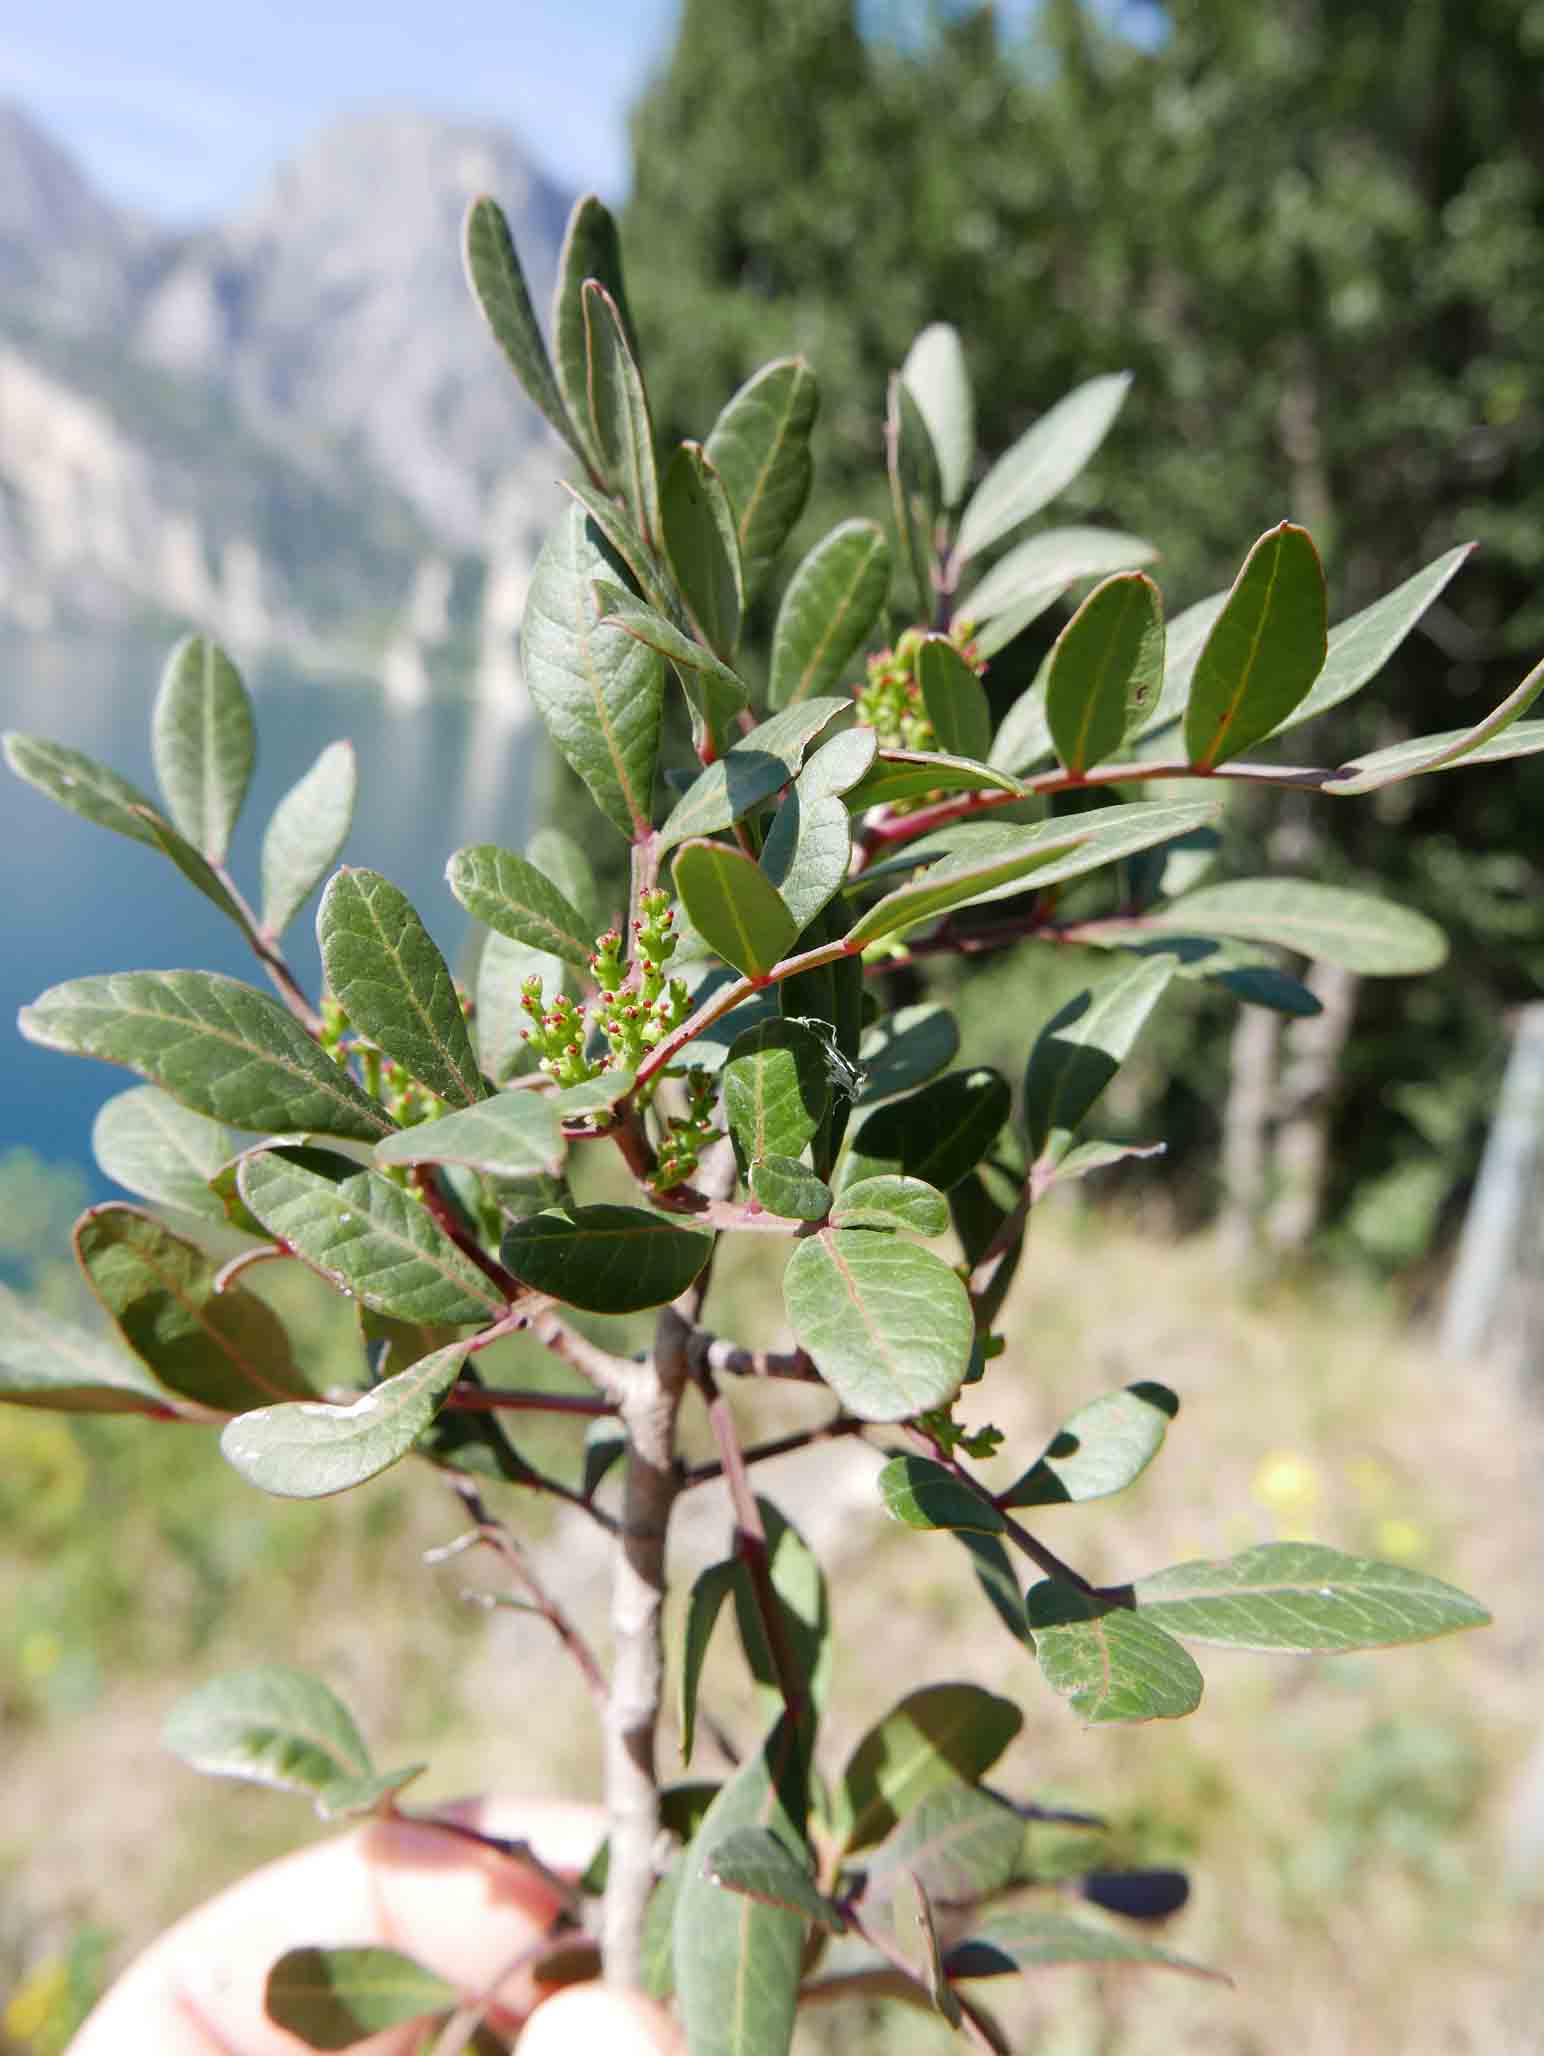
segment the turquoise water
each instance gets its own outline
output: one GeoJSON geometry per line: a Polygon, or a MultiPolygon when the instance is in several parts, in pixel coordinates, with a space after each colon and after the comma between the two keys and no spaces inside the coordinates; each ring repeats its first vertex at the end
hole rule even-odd
{"type": "MultiPolygon", "coordinates": [[[[155,852],[68,814],[0,766],[0,1150],[23,1143],[51,1160],[90,1163],[90,1127],[101,1102],[137,1080],[117,1068],[38,1048],[15,1033],[16,1010],[52,983],[95,972],[202,967],[264,982],[236,930],[155,852]]],[[[233,850],[232,869],[249,900],[257,900],[260,835],[272,806],[328,742],[346,736],[356,745],[360,799],[343,861],[380,870],[407,893],[454,966],[465,949],[470,923],[444,883],[445,858],[462,843],[490,840],[518,846],[526,836],[538,732],[487,706],[451,699],[409,708],[392,706],[372,687],[310,683],[272,668],[249,675],[257,710],[259,763],[233,850]]],[[[136,641],[0,641],[0,727],[39,734],[89,753],[155,795],[147,730],[165,651],[136,641]]],[[[318,980],[313,901],[296,917],[285,942],[302,983],[314,993],[318,980]]],[[[116,1191],[94,1173],[94,1196],[116,1191]]]]}

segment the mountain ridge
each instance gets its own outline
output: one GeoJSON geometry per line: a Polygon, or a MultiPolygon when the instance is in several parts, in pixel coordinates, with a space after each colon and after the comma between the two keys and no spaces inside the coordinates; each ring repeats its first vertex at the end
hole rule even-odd
{"type": "Polygon", "coordinates": [[[564,465],[557,443],[524,400],[483,326],[462,278],[459,227],[468,199],[490,189],[509,213],[539,303],[549,291],[569,202],[506,130],[395,106],[346,113],[324,127],[227,218],[193,229],[165,230],[116,205],[22,106],[0,103],[0,619],[31,632],[165,620],[212,630],[250,658],[272,653],[315,666],[373,673],[408,697],[442,685],[502,695],[518,691],[511,648],[525,580],[564,465]]]}

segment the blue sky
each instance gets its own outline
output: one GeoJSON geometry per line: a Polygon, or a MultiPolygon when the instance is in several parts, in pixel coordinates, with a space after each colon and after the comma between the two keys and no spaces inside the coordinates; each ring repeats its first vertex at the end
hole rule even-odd
{"type": "Polygon", "coordinates": [[[404,101],[506,122],[520,133],[537,160],[567,183],[618,195],[625,181],[625,111],[652,66],[668,53],[678,0],[293,0],[54,0],[0,0],[0,96],[19,100],[80,158],[108,195],[170,220],[193,220],[221,212],[247,195],[272,167],[341,106],[404,101]]]}
{"type": "MultiPolygon", "coordinates": [[[[218,215],[236,204],[328,117],[344,106],[401,101],[510,124],[540,164],[566,184],[621,198],[626,178],[625,114],[652,67],[668,54],[679,0],[213,0],[0,0],[0,98],[17,98],[77,155],[108,196],[175,223],[218,215]]],[[[1035,0],[999,0],[999,19],[1021,24],[1035,0]]]]}

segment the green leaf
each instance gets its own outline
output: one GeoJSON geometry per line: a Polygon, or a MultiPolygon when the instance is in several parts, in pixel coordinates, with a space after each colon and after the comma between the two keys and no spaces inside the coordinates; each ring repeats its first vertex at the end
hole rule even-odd
{"type": "Polygon", "coordinates": [[[1185,746],[1188,760],[1203,771],[1231,759],[1272,733],[1306,697],[1323,667],[1327,650],[1327,604],[1324,577],[1318,554],[1306,530],[1284,521],[1254,543],[1197,660],[1185,715],[1185,746]]]}
{"type": "Polygon", "coordinates": [[[92,1130],[93,1153],[106,1175],[141,1197],[223,1224],[227,1218],[225,1205],[209,1186],[222,1167],[243,1148],[242,1138],[232,1129],[186,1109],[157,1088],[143,1085],[117,1095],[101,1107],[92,1130]]]}
{"type": "Polygon", "coordinates": [[[139,1209],[111,1202],[88,1210],[75,1226],[74,1241],[77,1258],[92,1289],[127,1344],[165,1386],[200,1405],[235,1413],[268,1400],[311,1393],[310,1384],[293,1360],[286,1330],[273,1310],[236,1282],[216,1291],[219,1266],[206,1251],[139,1209]]]}
{"type": "Polygon", "coordinates": [[[756,1825],[731,1829],[715,1843],[705,1858],[705,1873],[713,1884],[765,1904],[786,1909],[830,1933],[845,1932],[846,1920],[838,1907],[817,1890],[808,1868],[772,1831],[756,1825]]]}
{"type": "Polygon", "coordinates": [[[596,600],[603,610],[602,625],[618,627],[677,666],[680,681],[699,720],[694,742],[711,735],[716,747],[732,717],[748,704],[748,690],[736,673],[718,659],[705,644],[684,633],[653,608],[606,581],[596,581],[596,600]]]}
{"type": "Polygon", "coordinates": [[[374,1945],[354,1947],[307,1947],[288,1950],[269,1968],[264,1989],[264,2007],[268,2018],[312,2048],[337,2051],[389,2029],[446,2013],[458,2006],[460,1995],[454,1986],[395,1949],[374,1945]]]}
{"type": "Polygon", "coordinates": [[[1059,1913],[1023,1907],[991,1913],[972,1923],[970,1934],[952,1945],[944,1958],[948,1976],[962,1981],[1064,1965],[1162,1968],[1213,1979],[1219,1974],[1119,1932],[1082,1923],[1059,1913]]]}
{"type": "Polygon", "coordinates": [[[501,934],[587,971],[594,948],[594,928],[566,897],[532,862],[487,842],[459,849],[448,862],[446,874],[453,895],[473,916],[501,934]]]}
{"type": "Polygon", "coordinates": [[[313,765],[279,801],[265,829],[261,857],[264,932],[278,938],[337,860],[351,828],[357,793],[357,769],[352,743],[340,741],[325,746],[313,765]]]}
{"type": "Polygon", "coordinates": [[[523,1037],[530,1024],[521,1006],[523,984],[532,976],[540,979],[549,995],[563,987],[563,965],[557,957],[515,941],[496,931],[485,932],[476,965],[474,1029],[480,1070],[498,1086],[535,1068],[536,1056],[523,1037]]]}
{"type": "Polygon", "coordinates": [[[694,1746],[696,1709],[701,1675],[712,1634],[725,1600],[729,1597],[742,1570],[738,1562],[731,1558],[709,1566],[699,1573],[691,1586],[682,1633],[678,1707],[681,1762],[689,1763],[694,1746]]]}
{"type": "Polygon", "coordinates": [[[832,1189],[801,1162],[781,1156],[772,1156],[750,1165],[748,1183],[752,1199],[764,1210],[786,1220],[821,1221],[829,1214],[832,1203],[832,1189]]]}
{"type": "Polygon", "coordinates": [[[991,823],[967,824],[953,833],[951,853],[865,911],[848,933],[851,944],[862,947],[922,920],[961,906],[982,904],[1015,894],[1031,875],[1038,888],[1099,868],[1212,821],[1216,809],[1208,802],[1122,804],[1028,827],[991,823]]]}
{"type": "Polygon", "coordinates": [[[586,1431],[581,1490],[586,1499],[592,1498],[602,1482],[625,1456],[627,1447],[626,1431],[616,1419],[603,1417],[591,1421],[586,1431]]]}
{"type": "Polygon", "coordinates": [[[345,1405],[314,1402],[275,1405],[243,1414],[228,1423],[221,1436],[222,1455],[247,1482],[275,1496],[305,1500],[329,1496],[366,1482],[404,1458],[430,1426],[458,1376],[466,1356],[466,1343],[458,1341],[423,1357],[345,1405]]]}
{"type": "Polygon", "coordinates": [[[878,741],[870,728],[843,730],[814,752],[773,819],[761,857],[762,868],[776,886],[802,930],[810,926],[845,884],[851,855],[851,819],[842,797],[860,782],[873,763],[878,741]]]}
{"type": "Polygon", "coordinates": [[[1410,1643],[1489,1623],[1490,1613],[1464,1593],[1420,1572],[1379,1563],[1309,1543],[1285,1542],[1257,1546],[1225,1560],[1188,1562],[1139,1580],[1132,1589],[1142,1618],[1190,1640],[1252,1650],[1334,1653],[1410,1643]]]}
{"type": "Polygon", "coordinates": [[[784,1300],[796,1338],[849,1411],[869,1421],[901,1420],[952,1400],[969,1366],[974,1329],[969,1299],[955,1271],[929,1249],[864,1230],[826,1228],[799,1244],[784,1274],[784,1300]]]}
{"type": "Polygon", "coordinates": [[[580,912],[582,932],[592,934],[605,924],[601,918],[594,868],[585,847],[573,836],[553,826],[546,826],[531,835],[525,845],[525,858],[580,912]]]}
{"type": "Polygon", "coordinates": [[[333,1788],[374,1774],[368,1751],[347,1709],[323,1683],[303,1671],[272,1665],[220,1676],[178,1701],[165,1722],[161,1740],[170,1753],[204,1774],[237,1778],[321,1801],[333,1788]]]}
{"type": "MultiPolygon", "coordinates": [[[[997,730],[990,754],[991,765],[1011,774],[1022,774],[1053,754],[1053,745],[1046,709],[1046,687],[1049,675],[1049,651],[1030,683],[1013,703],[997,730]]],[[[978,639],[977,652],[990,655],[978,639]]]]}
{"type": "Polygon", "coordinates": [[[957,507],[968,485],[975,452],[974,401],[959,334],[949,323],[933,323],[914,339],[900,374],[923,419],[938,461],[943,507],[957,507]]]}
{"type": "Polygon", "coordinates": [[[808,792],[801,779],[790,789],[774,819],[761,854],[761,868],[788,907],[799,933],[806,929],[841,890],[847,878],[851,855],[851,817],[841,796],[808,792]]]}
{"type": "Polygon", "coordinates": [[[562,1121],[576,1121],[591,1118],[610,1109],[633,1088],[633,1072],[618,1066],[591,1079],[546,1095],[547,1103],[562,1121]]]}
{"type": "Polygon", "coordinates": [[[855,518],[842,522],[813,547],[797,567],[783,597],[774,627],[769,697],[774,708],[820,697],[839,684],[842,672],[878,620],[890,585],[890,550],[883,533],[874,522],[855,518]]]}
{"type": "Polygon", "coordinates": [[[579,197],[570,213],[556,271],[552,310],[552,330],[557,390],[579,437],[565,430],[568,440],[584,452],[598,471],[606,468],[593,423],[588,388],[588,356],[582,290],[585,280],[596,279],[606,288],[617,307],[630,344],[633,339],[623,284],[620,240],[614,216],[594,194],[579,197]]]}
{"type": "Polygon", "coordinates": [[[407,897],[384,877],[371,870],[345,868],[333,877],[322,899],[316,928],[328,984],[354,1026],[413,1077],[451,1105],[474,1106],[486,1093],[459,998],[448,965],[407,897]]]}
{"type": "Polygon", "coordinates": [[[673,869],[674,886],[693,925],[716,953],[747,976],[762,977],[786,955],[799,934],[799,923],[764,872],[742,851],[720,842],[686,841],[676,853],[673,869]]]}
{"type": "Polygon", "coordinates": [[[1414,739],[1373,753],[1342,768],[1343,776],[1325,780],[1321,790],[1333,796],[1347,796],[1431,772],[1531,756],[1544,750],[1544,721],[1511,721],[1484,741],[1474,743],[1475,729],[1456,730],[1414,739]]]}
{"type": "Polygon", "coordinates": [[[1032,1149],[1038,1158],[1057,1135],[1070,1138],[1123,1064],[1176,970],[1172,958],[1150,957],[1096,987],[1079,993],[1043,1028],[1032,1050],[1025,1078],[1025,1117],[1032,1149]]]}
{"type": "Polygon", "coordinates": [[[1541,659],[1501,705],[1473,728],[1421,738],[1356,761],[1325,783],[1323,790],[1342,796],[1365,793],[1402,780],[1444,769],[1461,762],[1531,754],[1544,746],[1544,726],[1530,723],[1531,735],[1513,726],[1544,690],[1544,663],[1541,659]],[[1485,745],[1503,745],[1487,751],[1485,745]]]}
{"type": "Polygon", "coordinates": [[[723,1070],[723,1113],[742,1165],[751,1165],[769,1156],[797,1159],[824,1119],[830,1095],[825,1054],[815,1037],[792,1021],[775,1019],[750,1028],[735,1041],[723,1070]]]}
{"type": "Polygon", "coordinates": [[[1064,628],[1050,654],[1045,692],[1046,718],[1061,761],[1069,773],[1079,777],[1118,751],[1128,730],[1157,701],[1163,677],[1164,635],[1161,597],[1156,586],[1140,572],[1114,576],[1098,586],[1064,628]]]}
{"type": "Polygon", "coordinates": [[[1081,472],[1103,440],[1124,401],[1132,374],[1121,373],[1092,378],[1069,393],[1026,431],[993,466],[965,508],[956,548],[960,562],[970,558],[1043,508],[1081,472]]]}
{"type": "Polygon", "coordinates": [[[943,753],[968,760],[985,759],[992,742],[992,719],[986,696],[977,674],[946,635],[931,634],[924,638],[917,660],[917,673],[926,712],[943,753]]]}
{"type": "Polygon", "coordinates": [[[810,799],[845,795],[857,786],[873,765],[877,752],[877,737],[870,727],[853,727],[836,733],[809,756],[799,780],[803,793],[810,799]]]}
{"type": "Polygon", "coordinates": [[[1141,1475],[1162,1447],[1168,1426],[1179,1410],[1178,1396],[1160,1383],[1142,1382],[1105,1394],[1079,1409],[1065,1421],[1039,1459],[1002,1495],[1000,1504],[1008,1508],[1082,1502],[1119,1493],[1141,1475]]]}
{"type": "Polygon", "coordinates": [[[154,848],[158,845],[144,814],[156,812],[145,793],[89,756],[49,740],[16,731],[7,731],[3,738],[4,755],[15,775],[84,819],[154,848]]]}
{"type": "Polygon", "coordinates": [[[1262,1006],[1296,1018],[1311,1018],[1323,1012],[1322,1002],[1300,981],[1269,965],[1242,965],[1208,973],[1208,980],[1222,987],[1246,1004],[1262,1006]]]}
{"type": "Polygon", "coordinates": [[[363,1777],[337,1780],[316,1800],[316,1813],[325,1822],[354,1819],[383,1811],[383,1803],[421,1776],[429,1765],[420,1762],[363,1777]]]}
{"type": "Polygon", "coordinates": [[[972,1558],[972,1568],[979,1588],[1002,1623],[1019,1643],[1033,1652],[1034,1645],[1025,1616],[1022,1585],[1004,1544],[995,1537],[956,1529],[956,1538],[972,1558]]]}
{"type": "Polygon", "coordinates": [[[798,1742],[785,1722],[779,1722],[761,1749],[741,1766],[712,1802],[684,1855],[673,1921],[673,1970],[679,2010],[692,2056],[786,2056],[792,2041],[803,1953],[804,1922],[802,1915],[718,1888],[709,1870],[718,1846],[735,1830],[751,1826],[773,1833],[791,1851],[803,1849],[804,1774],[798,1742]]]}
{"type": "Polygon", "coordinates": [[[739,542],[734,513],[722,479],[700,444],[688,441],[679,447],[667,468],[661,489],[662,539],[697,635],[721,658],[728,660],[738,642],[743,605],[743,589],[739,542]]]}
{"type": "MultiPolygon", "coordinates": [[[[765,1535],[770,1580],[780,1606],[785,1647],[796,1675],[806,1686],[812,1711],[819,1712],[828,1697],[833,1660],[828,1593],[820,1563],[800,1534],[773,1503],[758,1494],[756,1504],[765,1535]]],[[[748,1668],[759,1687],[771,1719],[783,1704],[779,1669],[768,1643],[747,1572],[742,1564],[733,1588],[737,1627],[748,1668]]]]}
{"type": "Polygon", "coordinates": [[[620,628],[601,626],[594,581],[625,576],[621,564],[580,504],[566,509],[550,529],[531,581],[521,635],[522,668],[533,702],[555,744],[605,814],[626,835],[635,839],[649,830],[663,700],[663,664],[658,655],[620,628]]]}
{"type": "Polygon", "coordinates": [[[1050,529],[1029,537],[1006,554],[956,610],[958,617],[974,624],[989,624],[996,635],[991,650],[982,641],[982,654],[987,655],[1022,632],[1081,580],[1134,569],[1151,562],[1159,553],[1144,539],[1122,532],[1084,526],[1050,529]]]}
{"type": "Polygon", "coordinates": [[[1024,1820],[1012,1807],[968,1782],[942,1784],[926,1794],[877,1848],[867,1864],[866,1898],[893,1889],[906,1873],[916,1878],[934,1902],[945,1905],[967,1903],[989,1896],[1013,1882],[1021,1866],[1025,1840],[1024,1820]]]}
{"type": "Polygon", "coordinates": [[[1044,1190],[1070,1180],[1074,1180],[1131,1159],[1151,1159],[1165,1154],[1166,1146],[1163,1142],[1128,1144],[1100,1140],[1078,1145],[1056,1161],[1044,1190]]]}
{"type": "Polygon", "coordinates": [[[211,865],[223,865],[255,764],[256,744],[251,704],[237,669],[225,651],[206,637],[184,638],[169,658],[152,714],[151,740],[155,768],[173,823],[211,865]]]}
{"type": "Polygon", "coordinates": [[[1019,795],[1025,790],[1012,775],[971,760],[938,753],[888,750],[879,751],[873,769],[848,792],[847,805],[856,813],[872,806],[920,796],[965,791],[996,791],[1019,795]]]}
{"type": "Polygon", "coordinates": [[[243,1159],[237,1179],[242,1198],[265,1227],[341,1289],[381,1312],[419,1323],[455,1325],[484,1321],[503,1309],[502,1297],[482,1272],[440,1231],[421,1204],[385,1176],[360,1168],[350,1159],[322,1150],[281,1148],[254,1152],[243,1159]]]}
{"type": "Polygon", "coordinates": [[[1014,1703],[969,1683],[942,1683],[919,1688],[906,1695],[863,1737],[848,1760],[837,1797],[835,1822],[846,1856],[879,1842],[936,1790],[976,1784],[1016,1738],[1023,1726],[1023,1715],[1014,1703]]]}
{"type": "Polygon", "coordinates": [[[391,1121],[318,1046],[282,1005],[238,981],[212,973],[151,971],[108,974],[71,981],[50,988],[18,1016],[21,1033],[34,1043],[122,1064],[162,1087],[185,1104],[242,1130],[302,1129],[371,1142],[392,1129],[391,1121]]]}
{"type": "Polygon", "coordinates": [[[942,486],[937,454],[922,412],[899,374],[892,374],[888,383],[885,439],[893,518],[913,579],[918,612],[923,619],[932,615],[934,600],[934,533],[942,508],[942,486]]]}
{"type": "Polygon", "coordinates": [[[660,2002],[670,1999],[675,1990],[673,1953],[675,1915],[685,1874],[685,1850],[679,1850],[668,1861],[651,1894],[646,1908],[641,1941],[641,1971],[644,1990],[660,2002]]]}
{"type": "Polygon", "coordinates": [[[723,409],[706,443],[706,454],[722,479],[735,515],[746,604],[756,596],[780,548],[803,511],[813,473],[809,441],[817,406],[816,381],[803,357],[775,360],[754,374],[723,409]]]}
{"type": "Polygon", "coordinates": [[[603,468],[610,479],[620,485],[622,496],[645,542],[657,546],[662,536],[660,496],[651,419],[642,377],[615,298],[597,280],[587,278],[581,289],[587,353],[587,388],[590,420],[603,468]]]}
{"type": "Polygon", "coordinates": [[[1047,1579],[1030,1588],[1025,1607],[1041,1670],[1048,1683],[1093,1725],[1177,1718],[1193,1712],[1202,1695],[1202,1676],[1187,1652],[1162,1629],[1130,1609],[1047,1579]]]}
{"type": "Polygon", "coordinates": [[[959,1030],[952,1012],[945,1006],[925,1001],[884,1016],[864,1032],[860,1056],[868,1076],[862,1100],[876,1100],[921,1084],[943,1069],[959,1051],[959,1030]]]}
{"type": "Polygon", "coordinates": [[[1003,1532],[1004,1518],[988,1498],[973,1491],[938,1463],[920,1456],[899,1455],[885,1464],[878,1476],[878,1488],[887,1512],[899,1523],[918,1530],[960,1530],[988,1534],[1003,1532]]]}
{"type": "Polygon", "coordinates": [[[1347,700],[1377,675],[1478,545],[1469,543],[1456,546],[1379,600],[1329,630],[1327,660],[1310,691],[1275,733],[1284,734],[1347,700]]]}
{"type": "Polygon", "coordinates": [[[767,719],[719,760],[706,766],[672,811],[658,834],[657,846],[662,852],[689,838],[714,834],[730,827],[797,775],[805,750],[816,735],[851,706],[851,700],[827,697],[794,705],[767,719]]]}
{"type": "Polygon", "coordinates": [[[540,331],[506,217],[495,201],[484,195],[471,202],[464,229],[464,261],[471,289],[488,325],[526,393],[551,426],[583,458],[587,454],[564,405],[540,331]]]}
{"type": "Polygon", "coordinates": [[[245,933],[247,924],[228,886],[198,849],[154,809],[147,809],[143,815],[152,840],[194,887],[245,933]]]}
{"type": "Polygon", "coordinates": [[[0,1401],[65,1411],[161,1413],[178,1407],[176,1395],[157,1380],[142,1361],[97,1335],[53,1316],[0,1283],[0,1401]]]}
{"type": "Polygon", "coordinates": [[[711,1234],[683,1228],[640,1209],[609,1204],[556,1208],[515,1223],[506,1231],[501,1248],[502,1261],[525,1285],[585,1311],[620,1314],[666,1304],[677,1297],[701,1270],[714,1246],[711,1234]]]}
{"type": "Polygon", "coordinates": [[[685,606],[655,551],[616,501],[583,481],[571,479],[558,481],[566,493],[582,508],[612,554],[618,567],[622,568],[653,609],[673,624],[685,623],[685,606]]]}
{"type": "Polygon", "coordinates": [[[832,1226],[907,1230],[933,1239],[947,1232],[950,1220],[948,1202],[941,1191],[917,1177],[880,1174],[844,1183],[840,1198],[831,1214],[832,1226]]]}
{"type": "MultiPolygon", "coordinates": [[[[941,1945],[936,1922],[928,1893],[920,1878],[908,1872],[905,1882],[905,1897],[908,1901],[911,1920],[921,1939],[921,1964],[913,1966],[912,1974],[927,1993],[932,2005],[954,2029],[959,2029],[964,2024],[961,2003],[949,1984],[944,1970],[941,1945]]],[[[979,2013],[974,2024],[985,2033],[979,2013]]],[[[897,1912],[898,1927],[903,1916],[897,1912]]]]}
{"type": "Polygon", "coordinates": [[[1141,720],[1134,722],[1128,740],[1140,739],[1172,725],[1184,713],[1198,660],[1216,622],[1230,598],[1229,592],[1220,592],[1193,604],[1167,623],[1163,684],[1156,703],[1141,720]]]}
{"type": "MultiPolygon", "coordinates": [[[[1370,976],[1408,975],[1431,970],[1444,962],[1448,948],[1441,930],[1425,916],[1364,893],[1288,879],[1234,880],[1199,890],[1142,919],[1131,939],[1147,939],[1156,931],[1188,936],[1219,936],[1272,944],[1370,976]]],[[[1118,927],[1105,931],[1111,941],[1122,939],[1118,927]]]]}
{"type": "Polygon", "coordinates": [[[475,1106],[388,1137],[374,1151],[377,1164],[457,1164],[498,1178],[522,1178],[538,1172],[556,1170],[564,1154],[558,1115],[549,1096],[523,1089],[499,1094],[475,1106]]]}
{"type": "Polygon", "coordinates": [[[921,1180],[945,1193],[967,1175],[990,1149],[1009,1114],[1012,1096],[1006,1080],[994,1069],[978,1067],[949,1073],[903,1099],[892,1100],[864,1116],[854,1133],[842,1165],[838,1188],[844,1203],[851,1188],[879,1176],[901,1176],[921,1180]]]}

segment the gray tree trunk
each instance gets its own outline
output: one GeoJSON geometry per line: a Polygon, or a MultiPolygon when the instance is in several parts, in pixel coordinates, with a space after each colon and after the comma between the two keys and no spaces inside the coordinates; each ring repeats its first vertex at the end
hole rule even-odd
{"type": "Polygon", "coordinates": [[[1277,1095],[1271,1198],[1264,1224],[1265,1241],[1273,1251],[1289,1255],[1301,1254],[1312,1240],[1321,1219],[1329,1163],[1332,1123],[1339,1092],[1341,1062],[1354,1020],[1358,978],[1341,967],[1322,963],[1311,966],[1305,981],[1323,1008],[1317,1016],[1293,1020],[1282,1036],[1282,1065],[1277,1095]]]}

